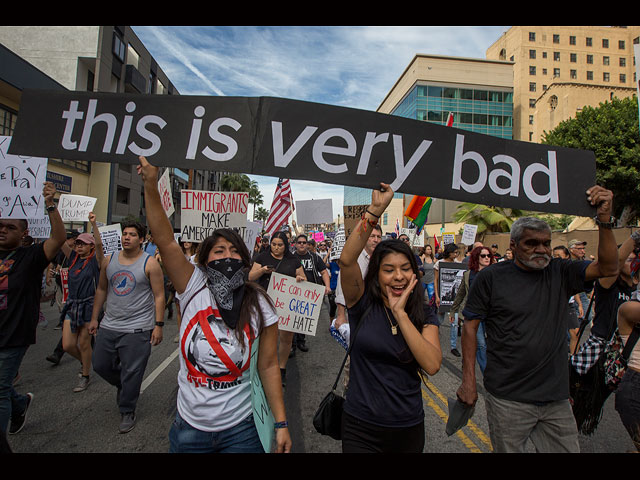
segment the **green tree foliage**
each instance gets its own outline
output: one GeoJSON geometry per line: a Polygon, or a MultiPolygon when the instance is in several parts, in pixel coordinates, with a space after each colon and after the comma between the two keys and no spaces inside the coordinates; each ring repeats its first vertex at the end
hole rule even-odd
{"type": "Polygon", "coordinates": [[[587,106],[573,118],[563,122],[550,132],[544,132],[542,143],[552,145],[593,151],[596,158],[596,183],[614,192],[614,214],[620,221],[620,225],[624,226],[637,219],[640,213],[640,144],[638,98],[634,96],[623,99],[615,98],[611,101],[602,103],[597,107],[587,106]]]}
{"type": "Polygon", "coordinates": [[[464,202],[459,205],[456,211],[453,215],[453,218],[456,222],[477,225],[477,234],[481,240],[485,233],[494,232],[506,232],[510,231],[511,226],[516,219],[527,214],[524,211],[515,209],[507,209],[499,207],[487,206],[479,204],[464,202]]]}

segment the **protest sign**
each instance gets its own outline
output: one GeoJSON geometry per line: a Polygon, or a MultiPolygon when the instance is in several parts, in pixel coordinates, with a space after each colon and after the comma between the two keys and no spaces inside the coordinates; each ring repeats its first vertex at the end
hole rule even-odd
{"type": "Polygon", "coordinates": [[[445,199],[533,211],[593,216],[596,209],[587,202],[585,191],[595,184],[596,162],[594,152],[502,138],[429,122],[363,110],[281,98],[160,95],[23,89],[20,112],[9,151],[14,154],[105,162],[138,164],[141,154],[154,165],[243,173],[375,189],[381,182],[388,183],[395,192],[445,199]]]}
{"type": "Polygon", "coordinates": [[[466,224],[464,226],[461,242],[466,245],[472,245],[475,241],[478,225],[466,224]]]}
{"type": "Polygon", "coordinates": [[[327,223],[325,224],[333,223],[333,214],[332,199],[315,199],[313,200],[304,200],[296,202],[296,210],[295,208],[297,223],[300,225],[310,225],[327,223]]]}
{"type": "Polygon", "coordinates": [[[8,153],[12,137],[6,136],[0,136],[0,161],[2,166],[0,170],[0,218],[25,219],[41,219],[46,218],[44,202],[42,195],[43,185],[46,179],[47,166],[48,160],[44,158],[21,156],[8,153]]]}
{"type": "Polygon", "coordinates": [[[260,232],[262,223],[258,222],[246,221],[246,227],[241,235],[251,256],[253,254],[253,250],[255,246],[257,238],[260,232]]]}
{"type": "Polygon", "coordinates": [[[174,213],[175,209],[173,202],[170,181],[169,173],[169,169],[165,169],[165,172],[161,176],[158,183],[158,188],[163,208],[168,218],[174,213]]]}
{"type": "Polygon", "coordinates": [[[46,239],[50,237],[51,229],[50,222],[48,216],[47,217],[35,219],[28,219],[28,234],[35,239],[46,239]]]}
{"type": "Polygon", "coordinates": [[[195,242],[200,243],[212,234],[215,229],[222,228],[231,228],[236,230],[243,238],[247,225],[248,193],[238,192],[213,192],[182,189],[181,194],[181,241],[195,242]]]}
{"type": "Polygon", "coordinates": [[[344,230],[345,236],[347,239],[357,225],[361,219],[362,215],[365,211],[369,205],[343,205],[344,221],[344,230]]]}
{"type": "Polygon", "coordinates": [[[266,453],[271,453],[273,445],[274,435],[274,427],[275,421],[267,400],[260,377],[258,370],[258,362],[260,337],[258,336],[253,342],[251,351],[250,366],[251,400],[253,415],[253,419],[261,441],[263,448],[266,453]]]}
{"type": "Polygon", "coordinates": [[[92,197],[79,195],[63,194],[60,197],[58,205],[58,210],[64,222],[87,222],[89,219],[89,215],[94,209],[97,199],[92,197]]]}
{"type": "Polygon", "coordinates": [[[103,251],[105,255],[113,253],[117,251],[122,250],[122,245],[121,241],[122,235],[121,224],[114,224],[99,227],[98,229],[100,233],[101,240],[103,247],[103,251]]]}
{"type": "Polygon", "coordinates": [[[416,234],[417,228],[401,228],[399,233],[407,235],[410,241],[410,245],[413,247],[420,247],[424,246],[424,231],[423,229],[419,235],[416,234]]]}
{"type": "Polygon", "coordinates": [[[450,243],[455,243],[455,233],[451,232],[446,232],[442,234],[442,242],[443,246],[450,243]]]}
{"type": "Polygon", "coordinates": [[[330,252],[330,256],[329,259],[330,261],[339,259],[344,245],[346,240],[345,239],[345,232],[343,227],[335,234],[330,252]]]}
{"type": "Polygon", "coordinates": [[[438,312],[448,312],[452,306],[463,278],[464,271],[468,270],[468,265],[463,263],[451,262],[439,262],[438,267],[438,279],[440,303],[438,310],[438,312]]]}
{"type": "Polygon", "coordinates": [[[276,312],[279,317],[279,329],[287,331],[315,336],[317,326],[317,322],[324,297],[325,287],[311,282],[297,282],[296,278],[273,272],[270,279],[267,292],[274,303],[276,312]]]}

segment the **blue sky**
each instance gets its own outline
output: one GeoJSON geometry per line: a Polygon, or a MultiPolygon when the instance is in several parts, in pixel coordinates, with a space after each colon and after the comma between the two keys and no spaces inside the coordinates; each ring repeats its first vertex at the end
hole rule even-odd
{"type": "MultiPolygon", "coordinates": [[[[274,96],[375,111],[415,55],[419,53],[476,58],[485,58],[486,49],[507,30],[507,26],[241,26],[132,26],[134,31],[182,95],[243,96],[274,96]]],[[[334,217],[342,211],[343,187],[304,181],[292,181],[293,201],[332,198],[334,217]]],[[[270,209],[277,178],[251,176],[259,182],[264,199],[264,207],[270,209]]]]}

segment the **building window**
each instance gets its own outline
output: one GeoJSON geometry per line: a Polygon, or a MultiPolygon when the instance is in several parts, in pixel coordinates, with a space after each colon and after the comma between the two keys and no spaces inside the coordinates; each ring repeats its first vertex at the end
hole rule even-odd
{"type": "Polygon", "coordinates": [[[586,45],[587,47],[591,47],[592,45],[592,38],[590,37],[586,37],[586,45]]]}
{"type": "Polygon", "coordinates": [[[607,39],[602,39],[602,48],[609,48],[609,40],[607,39]]]}
{"type": "Polygon", "coordinates": [[[588,54],[586,58],[586,63],[589,64],[593,64],[593,56],[594,55],[588,54]]]}
{"type": "Polygon", "coordinates": [[[560,77],[560,68],[554,68],[553,71],[553,77],[555,78],[560,77]]]}
{"type": "Polygon", "coordinates": [[[536,59],[536,50],[529,50],[529,58],[532,59],[536,59]]]}
{"type": "Polygon", "coordinates": [[[570,71],[570,78],[573,79],[577,79],[577,71],[573,69],[571,70],[570,71]]]}
{"type": "Polygon", "coordinates": [[[533,115],[529,115],[529,124],[532,125],[534,124],[534,117],[533,115]]]}
{"type": "Polygon", "coordinates": [[[14,130],[17,118],[16,112],[5,108],[4,106],[0,106],[0,135],[5,136],[11,136],[14,130]]]}
{"type": "Polygon", "coordinates": [[[609,72],[603,72],[603,81],[605,82],[609,82],[610,80],[610,76],[609,72]]]}
{"type": "Polygon", "coordinates": [[[554,52],[553,55],[553,60],[556,61],[560,61],[560,52],[554,52]]]}
{"type": "Polygon", "coordinates": [[[128,205],[129,203],[129,199],[130,191],[127,187],[117,186],[116,197],[116,202],[121,204],[128,205]]]}
{"type": "Polygon", "coordinates": [[[536,74],[536,67],[534,66],[530,66],[529,69],[529,74],[533,76],[537,75],[536,74]]]}
{"type": "Polygon", "coordinates": [[[531,92],[535,92],[536,90],[536,83],[534,82],[530,82],[529,85],[529,91],[531,92]]]}
{"type": "Polygon", "coordinates": [[[388,223],[388,213],[385,212],[383,215],[383,225],[387,225],[388,223]]]}
{"type": "Polygon", "coordinates": [[[622,82],[622,84],[626,83],[626,74],[619,74],[619,80],[621,84],[622,82]]]}
{"type": "Polygon", "coordinates": [[[557,96],[554,95],[550,97],[549,104],[551,110],[555,110],[557,106],[558,102],[558,100],[557,96]]]}
{"type": "Polygon", "coordinates": [[[529,32],[529,41],[534,42],[535,42],[535,32],[529,32]]]}
{"type": "Polygon", "coordinates": [[[625,50],[625,41],[623,40],[619,40],[618,43],[618,48],[621,50],[625,50]]]}
{"type": "Polygon", "coordinates": [[[124,42],[117,33],[114,32],[113,39],[113,53],[123,64],[125,60],[126,46],[124,42]]]}
{"type": "Polygon", "coordinates": [[[588,71],[587,70],[586,75],[587,80],[593,80],[593,71],[588,71]]]}
{"type": "Polygon", "coordinates": [[[576,45],[576,36],[571,36],[570,35],[569,40],[570,45],[576,45]]]}
{"type": "Polygon", "coordinates": [[[607,66],[610,65],[610,57],[606,56],[603,56],[603,65],[607,66]]]}
{"type": "Polygon", "coordinates": [[[572,63],[576,63],[577,61],[577,54],[573,53],[571,53],[570,56],[570,62],[572,63]]]}
{"type": "Polygon", "coordinates": [[[559,34],[553,34],[553,43],[558,44],[560,43],[560,38],[559,34]]]}
{"type": "Polygon", "coordinates": [[[620,57],[619,62],[619,66],[622,67],[626,67],[626,58],[624,57],[620,57]]]}

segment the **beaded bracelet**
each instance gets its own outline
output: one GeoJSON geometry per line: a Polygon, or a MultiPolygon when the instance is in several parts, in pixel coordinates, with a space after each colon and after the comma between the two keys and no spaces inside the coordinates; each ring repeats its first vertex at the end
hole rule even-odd
{"type": "Polygon", "coordinates": [[[367,230],[366,225],[369,224],[372,228],[377,224],[378,220],[378,218],[374,221],[368,219],[365,215],[368,213],[375,217],[378,217],[374,214],[373,214],[367,210],[361,214],[361,227],[364,233],[367,230]]]}
{"type": "Polygon", "coordinates": [[[274,429],[288,428],[288,422],[286,421],[281,421],[283,422],[278,422],[274,423],[274,429]]]}

